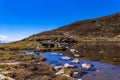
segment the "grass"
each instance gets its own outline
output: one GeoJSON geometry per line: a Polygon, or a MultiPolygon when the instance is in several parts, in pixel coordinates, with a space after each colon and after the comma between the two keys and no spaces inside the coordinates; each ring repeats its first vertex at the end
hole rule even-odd
{"type": "Polygon", "coordinates": [[[0,51],[0,59],[1,63],[17,62],[20,62],[20,64],[16,65],[0,65],[0,67],[2,70],[3,71],[13,71],[13,73],[9,73],[5,75],[13,78],[14,78],[18,80],[37,80],[41,79],[40,78],[41,77],[45,75],[49,77],[49,78],[53,78],[54,76],[54,71],[51,69],[53,68],[48,65],[43,63],[44,59],[43,57],[30,55],[25,55],[24,53],[20,52],[15,53],[10,51],[0,51]],[[36,79],[35,79],[36,77],[39,78],[40,79],[36,79]]]}

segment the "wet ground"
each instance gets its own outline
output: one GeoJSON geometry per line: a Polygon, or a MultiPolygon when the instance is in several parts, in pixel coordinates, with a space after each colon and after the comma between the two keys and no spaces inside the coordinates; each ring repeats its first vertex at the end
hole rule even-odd
{"type": "MultiPolygon", "coordinates": [[[[57,53],[47,52],[46,53],[42,53],[38,54],[46,58],[46,61],[45,62],[51,65],[58,66],[62,66],[66,63],[67,63],[71,64],[75,66],[73,69],[80,70],[82,69],[81,66],[82,63],[88,63],[93,65],[92,69],[90,70],[85,70],[85,74],[83,75],[82,75],[81,79],[84,80],[120,80],[120,67],[118,66],[116,66],[109,64],[102,63],[98,61],[89,61],[80,59],[79,62],[79,64],[73,64],[72,61],[74,58],[72,58],[69,60],[63,60],[60,58],[67,55],[62,55],[57,53]]],[[[27,54],[32,54],[37,55],[33,52],[27,52],[27,54]]]]}

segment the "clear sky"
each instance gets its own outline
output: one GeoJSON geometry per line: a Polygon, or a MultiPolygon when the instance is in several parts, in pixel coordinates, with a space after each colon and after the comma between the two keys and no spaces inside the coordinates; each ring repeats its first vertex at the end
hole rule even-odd
{"type": "Polygon", "coordinates": [[[33,34],[57,28],[64,25],[68,24],[75,21],[89,19],[111,14],[118,12],[120,12],[120,0],[0,0],[0,40],[18,40],[33,34]]]}

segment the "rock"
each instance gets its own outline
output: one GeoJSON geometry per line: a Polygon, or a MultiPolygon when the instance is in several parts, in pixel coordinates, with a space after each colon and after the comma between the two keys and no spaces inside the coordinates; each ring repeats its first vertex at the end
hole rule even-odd
{"type": "Polygon", "coordinates": [[[63,76],[70,77],[70,75],[66,74],[61,75],[63,76]]]}
{"type": "Polygon", "coordinates": [[[75,53],[76,50],[74,49],[70,49],[70,52],[75,53]]]}
{"type": "Polygon", "coordinates": [[[64,60],[70,60],[71,58],[72,57],[64,56],[61,58],[64,60]]]}
{"type": "Polygon", "coordinates": [[[78,51],[74,49],[70,49],[70,52],[74,53],[73,54],[77,52],[78,52],[78,51]]]}
{"type": "Polygon", "coordinates": [[[80,62],[79,61],[79,60],[80,59],[76,58],[71,62],[76,63],[80,62]]]}
{"type": "Polygon", "coordinates": [[[56,74],[55,72],[55,75],[60,75],[64,74],[64,69],[59,70],[56,74]]]}
{"type": "Polygon", "coordinates": [[[89,69],[93,66],[90,64],[84,63],[80,66],[83,66],[81,67],[85,69],[89,69]]]}
{"type": "Polygon", "coordinates": [[[72,73],[72,77],[76,78],[80,78],[83,73],[83,71],[75,71],[72,73]]]}
{"type": "Polygon", "coordinates": [[[74,54],[74,57],[80,57],[80,55],[78,54],[74,54]]]}
{"type": "Polygon", "coordinates": [[[71,68],[75,66],[73,65],[71,65],[67,63],[65,63],[64,66],[66,68],[71,68]]]}
{"type": "Polygon", "coordinates": [[[55,66],[54,69],[57,70],[62,68],[62,66],[55,66]]]}
{"type": "Polygon", "coordinates": [[[15,79],[8,77],[7,77],[2,74],[0,74],[0,80],[15,80],[15,79]]]}

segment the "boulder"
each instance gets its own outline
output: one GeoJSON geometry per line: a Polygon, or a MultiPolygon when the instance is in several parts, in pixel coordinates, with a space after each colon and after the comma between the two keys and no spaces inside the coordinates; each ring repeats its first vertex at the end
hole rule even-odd
{"type": "Polygon", "coordinates": [[[82,76],[83,72],[84,71],[75,71],[72,73],[72,77],[76,78],[80,78],[82,76]]]}
{"type": "Polygon", "coordinates": [[[64,69],[59,70],[56,74],[55,72],[55,75],[60,75],[64,74],[64,69]]]}
{"type": "Polygon", "coordinates": [[[57,70],[62,68],[62,66],[55,66],[54,69],[57,70]]]}
{"type": "Polygon", "coordinates": [[[70,60],[71,58],[72,57],[64,56],[61,58],[64,60],[70,60]]]}
{"type": "Polygon", "coordinates": [[[89,69],[93,66],[90,64],[84,63],[80,65],[83,66],[81,67],[85,69],[89,69]]]}
{"type": "Polygon", "coordinates": [[[79,60],[80,59],[76,58],[71,62],[76,63],[80,62],[79,61],[79,60]]]}
{"type": "Polygon", "coordinates": [[[73,65],[71,65],[67,63],[65,63],[64,66],[66,68],[71,68],[75,66],[73,65]]]}

